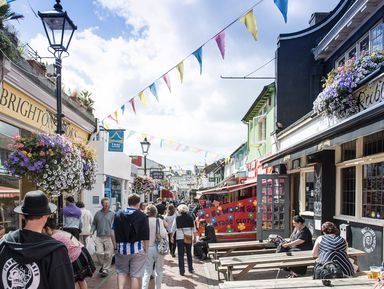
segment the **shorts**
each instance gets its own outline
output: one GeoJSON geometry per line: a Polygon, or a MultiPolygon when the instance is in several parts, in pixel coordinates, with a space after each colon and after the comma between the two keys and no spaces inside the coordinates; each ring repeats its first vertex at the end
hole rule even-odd
{"type": "Polygon", "coordinates": [[[128,255],[115,254],[115,263],[116,273],[119,275],[129,275],[130,277],[137,278],[142,278],[144,274],[145,266],[147,258],[147,255],[144,250],[136,254],[128,255]]]}

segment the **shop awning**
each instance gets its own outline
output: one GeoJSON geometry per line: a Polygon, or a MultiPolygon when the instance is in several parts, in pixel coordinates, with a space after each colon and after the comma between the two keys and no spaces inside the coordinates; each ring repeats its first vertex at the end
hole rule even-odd
{"type": "Polygon", "coordinates": [[[217,188],[214,188],[202,191],[197,192],[197,194],[196,199],[200,199],[202,195],[211,194],[219,194],[227,192],[231,192],[244,189],[251,187],[256,186],[257,182],[255,181],[254,181],[246,183],[233,185],[229,186],[225,186],[217,188]]]}
{"type": "Polygon", "coordinates": [[[173,192],[169,190],[163,189],[161,192],[161,198],[174,198],[174,196],[173,192]]]}

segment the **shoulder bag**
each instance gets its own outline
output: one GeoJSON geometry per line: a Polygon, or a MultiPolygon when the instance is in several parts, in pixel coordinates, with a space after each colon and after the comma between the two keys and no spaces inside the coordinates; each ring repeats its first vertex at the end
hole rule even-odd
{"type": "Polygon", "coordinates": [[[184,244],[192,244],[192,235],[189,235],[185,234],[184,229],[183,227],[182,229],[184,237],[184,244]]]}
{"type": "Polygon", "coordinates": [[[156,240],[157,250],[159,254],[164,255],[168,254],[169,250],[169,246],[168,239],[166,238],[162,238],[160,234],[160,229],[159,218],[156,218],[156,240]]]}

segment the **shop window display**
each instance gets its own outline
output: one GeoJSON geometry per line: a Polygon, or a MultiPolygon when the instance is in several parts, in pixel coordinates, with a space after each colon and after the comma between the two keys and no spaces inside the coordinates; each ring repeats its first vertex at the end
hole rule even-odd
{"type": "Polygon", "coordinates": [[[341,200],[342,206],[341,211],[343,215],[355,216],[355,208],[356,186],[356,168],[354,167],[347,167],[349,168],[344,168],[341,170],[342,180],[342,189],[341,187],[342,202],[341,200]]]}
{"type": "Polygon", "coordinates": [[[308,211],[313,212],[314,210],[314,172],[308,172],[306,173],[305,174],[305,211],[308,211]]]}
{"type": "Polygon", "coordinates": [[[373,218],[380,219],[384,219],[384,162],[377,163],[369,164],[363,166],[363,217],[373,218]]]}

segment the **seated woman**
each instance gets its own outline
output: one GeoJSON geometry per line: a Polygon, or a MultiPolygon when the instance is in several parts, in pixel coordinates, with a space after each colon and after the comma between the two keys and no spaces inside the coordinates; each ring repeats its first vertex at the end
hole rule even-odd
{"type": "Polygon", "coordinates": [[[324,235],[320,236],[316,239],[312,253],[313,257],[317,259],[316,263],[324,264],[330,261],[332,261],[340,266],[342,270],[344,275],[349,276],[353,276],[354,272],[353,266],[349,259],[347,254],[347,250],[348,246],[346,240],[341,237],[337,228],[334,223],[330,222],[326,222],[322,225],[321,230],[324,235]]]}
{"type": "MultiPolygon", "coordinates": [[[[293,217],[293,222],[294,230],[290,237],[290,241],[283,244],[282,243],[282,247],[287,248],[289,252],[296,251],[311,250],[313,246],[312,239],[312,235],[310,231],[305,224],[305,219],[302,217],[297,215],[293,217]]],[[[307,265],[302,267],[294,267],[290,268],[290,275],[287,277],[297,277],[306,273],[307,265]]]]}

